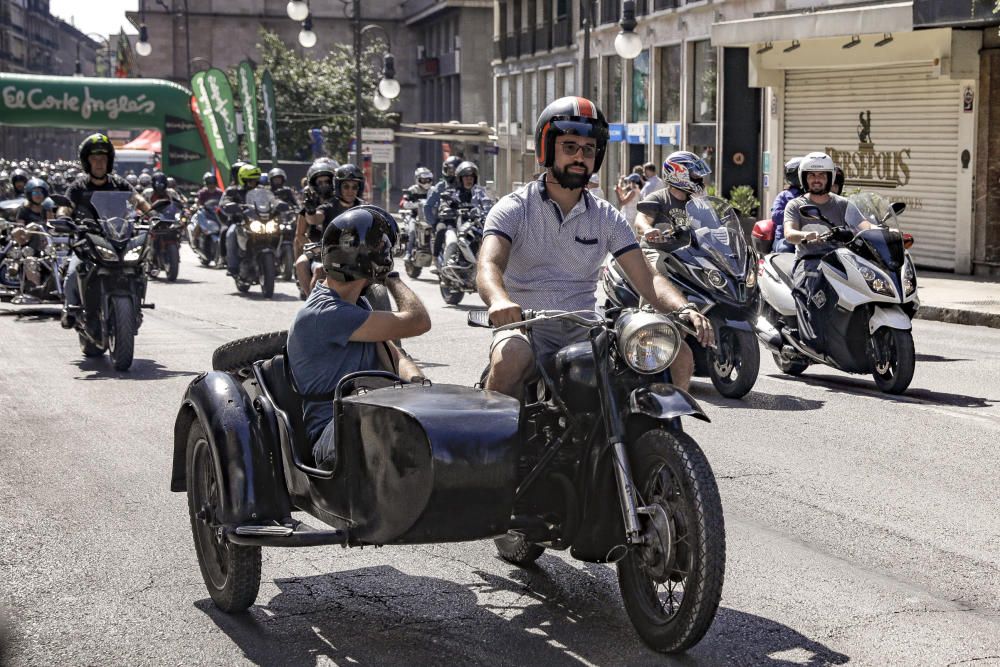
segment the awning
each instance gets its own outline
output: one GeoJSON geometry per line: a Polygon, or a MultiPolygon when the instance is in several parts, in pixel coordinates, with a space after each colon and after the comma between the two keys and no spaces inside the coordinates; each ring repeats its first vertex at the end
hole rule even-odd
{"type": "Polygon", "coordinates": [[[748,46],[762,43],[869,34],[876,34],[913,31],[912,0],[842,8],[817,9],[799,12],[772,13],[748,19],[718,22],[712,25],[711,42],[713,46],[722,47],[748,46]]]}
{"type": "Polygon", "coordinates": [[[122,149],[135,150],[146,150],[157,153],[162,153],[161,134],[158,130],[144,130],[140,135],[127,144],[121,147],[122,149]]]}
{"type": "Polygon", "coordinates": [[[485,122],[473,124],[463,124],[455,121],[444,123],[431,123],[401,124],[401,127],[410,129],[395,132],[395,137],[402,137],[444,141],[476,143],[493,143],[497,141],[496,131],[485,122]]]}

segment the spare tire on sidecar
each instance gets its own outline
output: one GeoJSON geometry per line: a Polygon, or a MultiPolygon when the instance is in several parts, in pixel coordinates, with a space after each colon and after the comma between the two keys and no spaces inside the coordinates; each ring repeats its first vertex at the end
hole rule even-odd
{"type": "Polygon", "coordinates": [[[333,398],[336,424],[337,465],[332,471],[316,468],[302,420],[302,399],[294,390],[282,354],[253,363],[246,379],[218,370],[199,375],[188,385],[175,424],[171,491],[187,492],[193,534],[202,574],[214,602],[225,611],[239,611],[252,605],[260,585],[260,546],[377,545],[466,541],[502,535],[508,530],[517,478],[519,401],[497,393],[456,385],[409,384],[384,371],[351,374],[341,381],[333,398]],[[303,511],[330,526],[319,531],[291,518],[292,511],[303,511]]]}

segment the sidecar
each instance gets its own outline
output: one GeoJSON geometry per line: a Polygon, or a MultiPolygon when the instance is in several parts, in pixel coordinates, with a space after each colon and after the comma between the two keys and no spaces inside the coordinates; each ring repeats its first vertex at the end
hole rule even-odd
{"type": "Polygon", "coordinates": [[[302,421],[302,398],[294,391],[284,355],[278,355],[239,375],[216,371],[200,374],[187,387],[175,424],[171,491],[188,493],[193,533],[203,573],[216,604],[230,612],[250,605],[257,594],[234,601],[231,595],[245,546],[257,554],[256,576],[259,580],[259,546],[289,547],[334,544],[349,546],[426,543],[473,540],[504,534],[508,529],[517,477],[519,401],[501,394],[455,385],[408,384],[385,372],[357,373],[343,378],[334,397],[338,461],[333,470],[316,469],[302,421]],[[329,526],[319,530],[291,518],[293,512],[303,511],[329,526]]]}

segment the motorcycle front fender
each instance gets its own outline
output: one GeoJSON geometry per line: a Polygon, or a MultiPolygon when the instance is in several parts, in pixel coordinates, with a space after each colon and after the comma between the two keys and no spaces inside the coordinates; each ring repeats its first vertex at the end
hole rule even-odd
{"type": "Polygon", "coordinates": [[[653,383],[646,386],[637,388],[630,393],[628,404],[629,413],[633,415],[644,415],[659,420],[669,420],[684,416],[692,416],[706,422],[711,421],[694,398],[684,391],[670,384],[664,383],[653,383]]]}
{"type": "Polygon", "coordinates": [[[174,427],[174,451],[170,489],[175,492],[187,491],[186,463],[189,428],[195,420],[200,421],[209,444],[216,454],[216,478],[219,483],[219,520],[225,524],[281,520],[290,514],[290,502],[284,480],[273,462],[281,459],[279,453],[270,451],[269,442],[260,431],[251,400],[239,382],[227,373],[214,371],[198,375],[187,387],[174,427]]]}
{"type": "Polygon", "coordinates": [[[869,320],[869,330],[872,334],[880,328],[885,327],[902,330],[908,330],[912,329],[912,323],[910,319],[899,306],[884,306],[878,305],[873,308],[872,314],[869,320]]]}

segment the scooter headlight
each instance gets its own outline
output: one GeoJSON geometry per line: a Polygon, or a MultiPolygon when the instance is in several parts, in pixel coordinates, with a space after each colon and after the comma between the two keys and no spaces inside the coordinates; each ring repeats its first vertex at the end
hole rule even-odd
{"type": "Polygon", "coordinates": [[[904,265],[902,276],[902,283],[905,296],[909,296],[915,292],[917,288],[917,283],[915,271],[911,259],[907,255],[904,265]]]}
{"type": "Polygon", "coordinates": [[[850,259],[868,285],[871,290],[876,293],[885,296],[895,298],[896,294],[892,281],[886,274],[862,262],[855,257],[851,257],[850,259]]]}
{"type": "Polygon", "coordinates": [[[88,234],[87,236],[93,245],[100,259],[107,262],[118,262],[119,258],[117,253],[106,239],[96,234],[88,234]]]}
{"type": "Polygon", "coordinates": [[[629,367],[638,373],[651,374],[662,372],[672,364],[680,349],[681,336],[678,330],[667,316],[649,312],[630,310],[619,317],[615,329],[618,342],[619,352],[629,367]]]}
{"type": "Polygon", "coordinates": [[[124,258],[124,263],[135,263],[141,260],[145,248],[146,238],[146,234],[143,233],[130,240],[124,258]]]}

